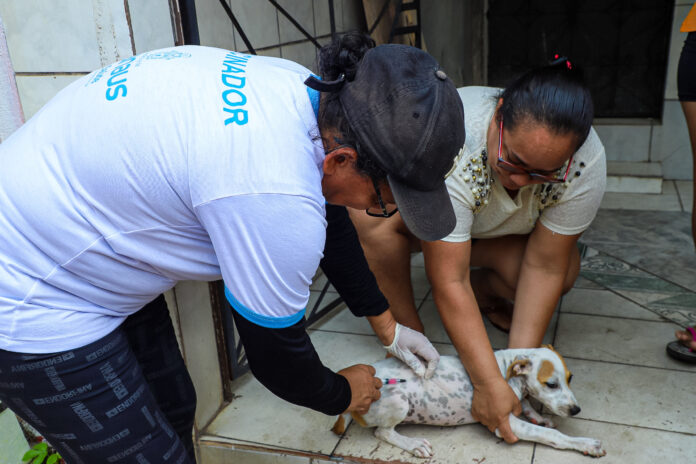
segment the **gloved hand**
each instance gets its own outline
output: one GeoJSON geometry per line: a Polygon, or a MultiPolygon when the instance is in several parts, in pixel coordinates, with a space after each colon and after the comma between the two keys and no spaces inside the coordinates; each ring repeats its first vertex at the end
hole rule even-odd
{"type": "Polygon", "coordinates": [[[428,379],[433,375],[439,361],[440,356],[436,349],[424,335],[400,324],[396,323],[394,339],[391,345],[384,347],[389,353],[406,363],[418,376],[428,379]],[[423,362],[427,363],[427,369],[423,362]]]}

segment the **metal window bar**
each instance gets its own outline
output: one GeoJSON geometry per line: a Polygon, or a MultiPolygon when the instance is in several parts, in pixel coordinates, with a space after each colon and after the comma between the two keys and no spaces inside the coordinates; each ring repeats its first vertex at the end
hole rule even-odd
{"type": "MultiPolygon", "coordinates": [[[[232,379],[237,378],[249,371],[249,365],[241,342],[238,338],[235,329],[232,314],[233,309],[224,295],[223,284],[219,281],[217,291],[218,301],[221,301],[221,307],[223,330],[227,353],[228,362],[228,366],[232,379]]],[[[341,297],[337,297],[322,306],[328,290],[330,286],[330,282],[326,281],[318,298],[308,315],[306,313],[307,326],[310,326],[325,316],[331,311],[339,306],[343,301],[341,297]]]]}
{"type": "MultiPolygon", "coordinates": [[[[232,314],[232,308],[224,295],[223,284],[219,282],[215,298],[220,302],[223,330],[227,354],[229,371],[232,378],[237,378],[249,371],[248,361],[241,342],[236,335],[232,314]]],[[[405,5],[402,0],[397,0],[395,16],[390,35],[389,43],[395,35],[416,33],[416,47],[421,48],[420,27],[420,7],[419,0],[413,0],[405,5]],[[417,12],[417,26],[398,27],[398,22],[401,12],[415,9],[417,12]]],[[[328,279],[321,291],[319,297],[306,317],[308,326],[312,325],[341,304],[343,300],[339,297],[323,305],[330,283],[328,279]]],[[[226,0],[219,0],[220,4],[240,36],[250,54],[256,55],[257,53],[231,9],[226,0]]],[[[316,39],[310,34],[275,0],[267,0],[282,14],[317,48],[322,48],[316,39]]],[[[195,23],[195,9],[189,8],[182,12],[182,16],[188,14],[189,21],[184,21],[184,34],[192,35],[187,42],[198,42],[198,30],[191,31],[191,22],[195,23]]],[[[333,40],[336,36],[334,0],[328,0],[331,35],[333,40]]],[[[385,0],[379,14],[374,23],[369,29],[369,33],[373,32],[375,28],[385,15],[391,0],[385,0]]]]}
{"type": "MultiPolygon", "coordinates": [[[[224,336],[228,357],[229,368],[232,378],[237,378],[249,371],[249,365],[241,342],[236,335],[233,319],[231,312],[233,310],[222,291],[222,283],[218,283],[218,299],[221,303],[222,320],[224,331],[224,336]]],[[[308,326],[319,320],[342,303],[342,299],[338,297],[322,306],[330,284],[327,280],[322,290],[319,297],[306,317],[308,326]]],[[[256,55],[257,53],[231,9],[226,0],[219,0],[219,2],[242,39],[250,54],[256,55]]],[[[311,42],[318,48],[322,47],[315,38],[310,34],[283,8],[274,0],[268,1],[282,14],[311,42]]],[[[333,0],[328,0],[332,39],[336,37],[335,13],[333,0]]]]}

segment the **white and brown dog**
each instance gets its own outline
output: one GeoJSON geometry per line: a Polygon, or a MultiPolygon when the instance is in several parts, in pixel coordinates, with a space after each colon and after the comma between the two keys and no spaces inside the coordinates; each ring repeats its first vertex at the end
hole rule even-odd
{"type": "MultiPolygon", "coordinates": [[[[407,437],[396,432],[395,426],[402,423],[454,426],[476,422],[471,415],[473,389],[470,379],[458,357],[452,356],[442,356],[436,371],[430,379],[426,380],[417,376],[404,364],[396,358],[385,359],[373,364],[376,370],[376,377],[383,378],[406,379],[402,382],[383,386],[380,399],[372,404],[366,415],[353,414],[353,418],[363,427],[376,427],[375,434],[378,438],[420,457],[429,457],[433,455],[432,445],[425,439],[407,437]]],[[[572,376],[563,359],[552,347],[547,345],[541,348],[500,350],[495,353],[499,368],[522,403],[523,413],[532,423],[523,420],[511,414],[509,419],[512,430],[519,439],[541,443],[555,448],[576,450],[588,455],[599,457],[607,454],[598,439],[567,436],[552,428],[554,424],[549,418],[536,412],[525,398],[534,398],[555,415],[568,417],[579,413],[580,409],[568,385],[572,376]]],[[[333,430],[340,435],[345,429],[345,418],[340,416],[333,430]]]]}

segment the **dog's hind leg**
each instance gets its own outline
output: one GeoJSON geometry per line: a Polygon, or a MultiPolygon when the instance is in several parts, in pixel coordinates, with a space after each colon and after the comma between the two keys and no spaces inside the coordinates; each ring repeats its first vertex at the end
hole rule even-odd
{"type": "Polygon", "coordinates": [[[394,427],[406,419],[409,413],[410,407],[409,401],[405,395],[395,394],[385,394],[382,398],[373,404],[368,412],[363,418],[367,426],[376,426],[375,435],[378,438],[400,448],[405,450],[418,457],[429,457],[433,455],[432,447],[427,440],[420,438],[413,438],[407,437],[396,432],[394,427]]]}
{"type": "Polygon", "coordinates": [[[380,439],[400,448],[405,450],[418,457],[424,458],[431,457],[433,454],[432,446],[425,438],[413,438],[402,435],[395,431],[394,426],[390,427],[378,427],[375,431],[375,436],[380,439]]]}
{"type": "MultiPolygon", "coordinates": [[[[606,452],[602,447],[600,440],[590,438],[578,437],[571,437],[563,434],[557,430],[538,426],[524,421],[511,414],[509,418],[511,428],[513,432],[519,439],[543,444],[560,449],[570,449],[579,451],[586,455],[597,457],[605,456],[606,452]]],[[[500,437],[498,430],[496,430],[496,435],[500,437]]]]}

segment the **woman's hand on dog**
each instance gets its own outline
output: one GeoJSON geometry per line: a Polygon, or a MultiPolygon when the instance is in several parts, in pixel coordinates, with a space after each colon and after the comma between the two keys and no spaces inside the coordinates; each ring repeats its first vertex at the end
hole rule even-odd
{"type": "Polygon", "coordinates": [[[513,443],[519,440],[513,433],[509,423],[509,414],[519,415],[522,411],[520,401],[503,377],[495,377],[474,385],[474,390],[472,406],[472,414],[473,418],[484,425],[494,434],[497,428],[500,435],[507,443],[513,443]]]}
{"type": "Polygon", "coordinates": [[[343,376],[348,380],[351,390],[351,402],[348,408],[345,412],[355,412],[361,414],[366,414],[373,402],[378,400],[381,396],[380,389],[382,386],[382,381],[373,375],[377,372],[373,366],[362,364],[357,364],[338,371],[338,374],[343,376]]]}

